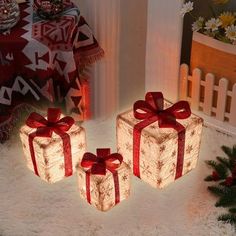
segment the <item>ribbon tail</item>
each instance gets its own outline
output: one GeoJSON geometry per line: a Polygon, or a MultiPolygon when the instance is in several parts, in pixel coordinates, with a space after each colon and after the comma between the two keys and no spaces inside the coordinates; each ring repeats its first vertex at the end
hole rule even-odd
{"type": "Polygon", "coordinates": [[[90,185],[90,174],[87,170],[86,172],[86,195],[88,203],[91,204],[91,200],[90,185]]]}
{"type": "Polygon", "coordinates": [[[183,173],[184,156],[185,146],[185,134],[186,132],[185,127],[180,124],[176,126],[175,129],[178,133],[178,149],[177,158],[176,171],[175,180],[181,177],[183,173]]]}
{"type": "Polygon", "coordinates": [[[28,136],[29,147],[30,149],[31,158],[33,165],[34,171],[37,176],[39,176],[37,165],[36,160],[34,148],[33,143],[34,138],[37,136],[36,133],[36,132],[32,133],[28,136]]]}
{"type": "Polygon", "coordinates": [[[117,171],[113,171],[115,172],[112,172],[114,181],[115,195],[115,204],[118,204],[120,201],[120,193],[119,180],[117,171]]]}
{"type": "Polygon", "coordinates": [[[144,128],[157,121],[158,119],[158,117],[154,116],[150,118],[139,123],[134,126],[133,133],[133,171],[134,175],[140,178],[140,149],[141,143],[140,145],[141,139],[141,133],[144,128]]]}
{"type": "Polygon", "coordinates": [[[60,137],[62,138],[64,154],[65,171],[65,177],[71,176],[73,174],[72,159],[71,146],[70,137],[67,133],[63,133],[62,136],[60,133],[60,137]]]}

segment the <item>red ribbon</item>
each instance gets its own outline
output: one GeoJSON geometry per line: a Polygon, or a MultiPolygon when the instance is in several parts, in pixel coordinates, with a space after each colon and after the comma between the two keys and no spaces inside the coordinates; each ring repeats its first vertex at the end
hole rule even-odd
{"type": "Polygon", "coordinates": [[[53,132],[60,136],[63,142],[64,157],[65,167],[65,175],[66,177],[72,175],[73,170],[72,168],[71,145],[70,141],[70,137],[66,132],[71,128],[74,123],[74,119],[71,117],[64,117],[60,119],[61,114],[61,110],[57,108],[48,108],[47,115],[47,119],[35,112],[31,113],[26,122],[27,125],[32,128],[36,128],[36,131],[30,134],[28,138],[29,142],[30,151],[35,174],[39,176],[39,175],[36,162],[35,154],[33,145],[33,141],[35,137],[48,137],[48,138],[52,137],[53,132]]]}
{"type": "Polygon", "coordinates": [[[157,121],[160,128],[171,128],[175,129],[178,133],[178,146],[177,163],[175,179],[176,179],[182,176],[184,156],[185,140],[185,127],[176,121],[176,119],[184,119],[188,118],[191,114],[191,110],[188,102],[184,101],[180,101],[168,108],[164,110],[164,100],[162,92],[150,92],[145,95],[145,100],[140,100],[135,103],[133,109],[134,113],[134,117],[142,121],[134,126],[133,139],[133,171],[136,176],[140,178],[140,165],[139,161],[140,157],[140,148],[141,132],[144,128],[157,121]]]}
{"type": "Polygon", "coordinates": [[[120,201],[119,181],[118,176],[116,169],[119,168],[123,161],[123,157],[120,154],[116,153],[110,154],[110,149],[97,149],[97,155],[95,155],[91,153],[85,153],[81,162],[81,166],[86,169],[88,169],[86,172],[86,187],[87,201],[91,204],[90,183],[90,178],[91,174],[96,175],[106,175],[106,171],[109,170],[113,175],[115,190],[115,204],[119,203],[120,201]]]}

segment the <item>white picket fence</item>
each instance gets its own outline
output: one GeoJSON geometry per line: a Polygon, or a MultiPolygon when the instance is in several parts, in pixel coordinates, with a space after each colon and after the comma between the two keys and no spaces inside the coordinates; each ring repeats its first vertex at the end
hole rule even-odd
{"type": "Polygon", "coordinates": [[[236,127],[236,82],[233,86],[232,90],[229,90],[228,87],[229,81],[225,78],[221,78],[218,85],[215,84],[215,76],[210,73],[203,78],[201,70],[197,68],[193,70],[192,76],[189,73],[189,65],[183,64],[180,68],[180,99],[186,100],[190,102],[192,109],[196,111],[202,111],[205,115],[213,117],[220,121],[230,124],[232,126],[236,127]],[[216,107],[213,106],[213,102],[214,90],[217,94],[217,100],[216,107]],[[227,101],[230,101],[230,108],[228,113],[226,110],[227,101]],[[204,87],[204,96],[200,97],[201,86],[204,87]],[[190,92],[191,96],[189,96],[189,88],[190,80],[192,84],[190,92]],[[231,98],[230,100],[227,100],[227,96],[231,98]]]}

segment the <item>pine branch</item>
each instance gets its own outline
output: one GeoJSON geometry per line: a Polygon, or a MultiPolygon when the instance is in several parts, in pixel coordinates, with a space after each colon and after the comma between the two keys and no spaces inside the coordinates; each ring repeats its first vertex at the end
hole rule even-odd
{"type": "Polygon", "coordinates": [[[210,175],[208,176],[203,180],[207,182],[214,181],[213,177],[211,176],[213,175],[210,175]]]}
{"type": "Polygon", "coordinates": [[[230,213],[235,214],[236,214],[236,208],[230,208],[229,211],[230,213]]]}
{"type": "Polygon", "coordinates": [[[219,162],[226,167],[230,169],[231,169],[230,161],[226,158],[217,156],[218,157],[216,157],[219,162]]]}
{"type": "Polygon", "coordinates": [[[206,164],[211,167],[215,169],[217,165],[217,162],[213,160],[209,160],[205,161],[206,164]]]}
{"type": "Polygon", "coordinates": [[[215,169],[216,171],[219,175],[220,179],[224,179],[227,178],[228,174],[228,169],[222,164],[217,164],[216,168],[215,169]]]}
{"type": "MultiPolygon", "coordinates": [[[[205,161],[207,165],[211,167],[217,172],[219,176],[219,181],[220,179],[224,179],[226,178],[228,173],[228,170],[223,164],[219,163],[215,162],[217,161],[212,160],[208,160],[206,161],[205,161]]],[[[211,181],[209,179],[209,177],[207,181],[211,181]]]]}
{"type": "Polygon", "coordinates": [[[226,186],[227,190],[223,196],[221,196],[221,198],[216,202],[215,206],[218,207],[228,207],[232,206],[236,204],[236,189],[232,187],[231,188],[227,188],[226,186]]]}
{"type": "Polygon", "coordinates": [[[236,224],[236,215],[230,214],[224,214],[218,217],[218,221],[223,221],[225,223],[236,224]]]}
{"type": "Polygon", "coordinates": [[[222,146],[221,148],[225,154],[229,157],[232,157],[233,155],[233,149],[231,149],[231,148],[226,146],[222,146]]]}
{"type": "Polygon", "coordinates": [[[218,186],[220,187],[216,186],[209,186],[208,189],[210,192],[217,196],[223,196],[227,194],[228,194],[229,190],[227,187],[223,186],[218,186]]]}

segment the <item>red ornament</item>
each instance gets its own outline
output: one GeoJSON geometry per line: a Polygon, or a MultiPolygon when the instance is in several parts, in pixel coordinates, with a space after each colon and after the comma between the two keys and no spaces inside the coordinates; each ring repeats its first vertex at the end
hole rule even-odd
{"type": "Polygon", "coordinates": [[[212,177],[214,181],[218,181],[220,178],[219,174],[215,171],[212,172],[212,177]]]}
{"type": "Polygon", "coordinates": [[[224,183],[225,185],[230,187],[231,186],[232,186],[234,181],[233,177],[227,177],[224,183]]]}

